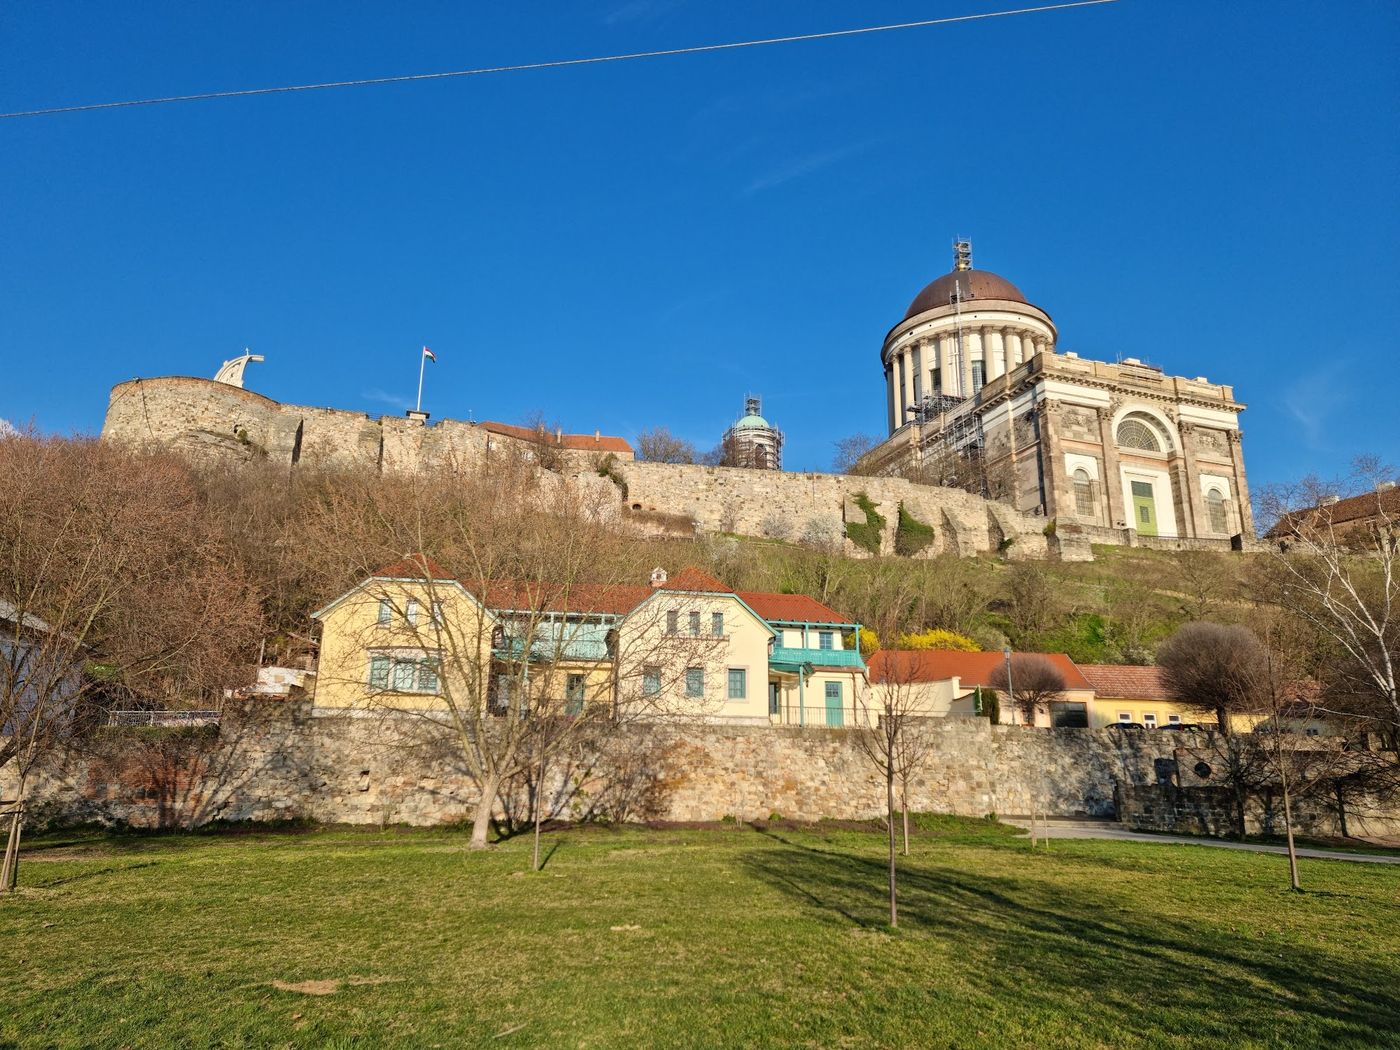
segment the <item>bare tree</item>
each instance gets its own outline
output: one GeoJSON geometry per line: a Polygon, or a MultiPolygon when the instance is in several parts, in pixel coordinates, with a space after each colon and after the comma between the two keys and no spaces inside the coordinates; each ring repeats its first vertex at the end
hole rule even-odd
{"type": "Polygon", "coordinates": [[[854,474],[858,472],[858,465],[863,457],[879,444],[879,439],[867,433],[857,433],[838,440],[834,443],[836,451],[833,460],[833,469],[840,474],[854,474]]]}
{"type": "Polygon", "coordinates": [[[1062,697],[1067,684],[1063,674],[1053,662],[1044,656],[1030,653],[1013,653],[1010,659],[1010,675],[1005,663],[999,664],[990,676],[989,685],[1009,698],[1028,726],[1035,726],[1037,712],[1044,709],[1048,712],[1050,703],[1062,697]]]}
{"type": "Polygon", "coordinates": [[[673,435],[665,426],[659,426],[639,432],[637,439],[637,446],[641,459],[650,462],[674,464],[692,464],[696,462],[697,454],[693,443],[673,435]]]}
{"type": "Polygon", "coordinates": [[[1266,490],[1260,497],[1261,518],[1276,520],[1268,535],[1274,542],[1267,572],[1256,578],[1255,596],[1288,609],[1309,623],[1333,649],[1328,672],[1329,686],[1357,709],[1385,722],[1392,738],[1400,731],[1400,565],[1400,491],[1393,482],[1394,472],[1369,456],[1358,460],[1348,485],[1357,494],[1345,499],[1338,498],[1338,489],[1310,478],[1296,484],[1266,490]]]}
{"type": "MultiPolygon", "coordinates": [[[[898,924],[898,890],[895,785],[898,780],[905,788],[904,807],[907,812],[907,782],[929,754],[928,738],[917,736],[916,721],[927,714],[917,675],[917,660],[910,654],[887,652],[877,653],[872,665],[870,686],[857,696],[857,714],[854,740],[859,750],[884,781],[887,831],[889,920],[892,927],[898,924]]],[[[882,604],[871,621],[877,633],[892,637],[913,596],[908,576],[892,563],[880,569],[882,604]]]]}
{"type": "Polygon", "coordinates": [[[15,786],[1,886],[13,889],[27,792],[38,765],[97,718],[116,697],[125,706],[167,709],[196,705],[218,708],[225,687],[236,685],[260,626],[257,599],[228,552],[212,536],[187,466],[169,454],[133,452],[95,441],[46,438],[28,434],[0,439],[0,769],[15,786]]]}

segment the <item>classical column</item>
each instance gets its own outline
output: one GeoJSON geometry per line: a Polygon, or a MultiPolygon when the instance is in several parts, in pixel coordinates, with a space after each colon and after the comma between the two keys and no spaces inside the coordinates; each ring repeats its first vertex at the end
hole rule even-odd
{"type": "Polygon", "coordinates": [[[1022,337],[1020,332],[1014,329],[1008,329],[1005,338],[1005,357],[1006,369],[1009,373],[1022,362],[1022,337]]]}
{"type": "Polygon", "coordinates": [[[984,378],[988,381],[1004,374],[1007,370],[1005,363],[1005,344],[1004,329],[989,329],[987,333],[986,347],[985,352],[988,358],[984,363],[984,378]]]}
{"type": "Polygon", "coordinates": [[[957,341],[955,332],[949,331],[939,336],[938,362],[942,378],[942,390],[945,395],[957,396],[960,389],[957,377],[957,341]]]}
{"type": "Polygon", "coordinates": [[[1183,508],[1187,529],[1184,535],[1190,538],[1197,538],[1208,531],[1208,524],[1203,519],[1203,509],[1200,504],[1199,468],[1195,455],[1195,425],[1189,422],[1179,421],[1177,425],[1185,476],[1185,490],[1183,494],[1183,508]]]}
{"type": "Polygon", "coordinates": [[[914,351],[907,343],[898,355],[904,364],[904,408],[900,409],[899,418],[900,427],[909,422],[914,417],[910,410],[914,405],[914,351]]]}
{"type": "Polygon", "coordinates": [[[1053,400],[1040,402],[1037,419],[1046,517],[1054,519],[1058,513],[1059,501],[1058,483],[1060,478],[1064,475],[1062,454],[1058,430],[1060,423],[1060,402],[1053,400]]]}
{"type": "Polygon", "coordinates": [[[911,388],[914,399],[912,403],[917,405],[928,391],[924,390],[922,341],[913,341],[910,345],[912,383],[911,388]]]}
{"type": "Polygon", "coordinates": [[[895,405],[894,370],[892,362],[885,366],[885,378],[887,390],[887,420],[889,424],[889,431],[891,435],[897,428],[895,405]]]}
{"type": "Polygon", "coordinates": [[[1254,539],[1254,526],[1242,454],[1242,432],[1238,430],[1231,430],[1226,432],[1233,470],[1234,494],[1242,532],[1247,539],[1254,539]]]}
{"type": "Polygon", "coordinates": [[[1103,455],[1102,460],[1103,477],[1100,482],[1107,497],[1108,525],[1114,528],[1124,527],[1127,523],[1120,469],[1120,462],[1112,426],[1113,408],[1102,407],[1097,410],[1103,455]]]}

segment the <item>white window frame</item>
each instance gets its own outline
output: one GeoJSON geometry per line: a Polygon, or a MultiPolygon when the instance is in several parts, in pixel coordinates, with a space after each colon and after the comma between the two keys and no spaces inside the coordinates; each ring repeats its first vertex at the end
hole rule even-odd
{"type": "Polygon", "coordinates": [[[1145,728],[1154,729],[1158,727],[1156,712],[1148,712],[1143,714],[1142,721],[1145,728]]]}
{"type": "Polygon", "coordinates": [[[1133,721],[1131,712],[1123,712],[1118,712],[1118,717],[1117,721],[1120,723],[1129,723],[1133,721]]]}

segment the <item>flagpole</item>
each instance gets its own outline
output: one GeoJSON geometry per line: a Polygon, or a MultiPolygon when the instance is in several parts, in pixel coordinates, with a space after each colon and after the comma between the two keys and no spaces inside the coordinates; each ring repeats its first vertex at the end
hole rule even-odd
{"type": "Polygon", "coordinates": [[[420,348],[420,374],[419,378],[417,399],[415,411],[421,413],[421,401],[424,373],[427,356],[420,348]]]}

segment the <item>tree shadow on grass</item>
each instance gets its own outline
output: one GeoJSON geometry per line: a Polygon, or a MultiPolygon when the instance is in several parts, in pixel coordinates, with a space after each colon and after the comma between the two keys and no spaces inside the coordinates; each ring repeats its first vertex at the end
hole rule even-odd
{"type": "MultiPolygon", "coordinates": [[[[1199,922],[1142,912],[1107,879],[1079,891],[1032,871],[1014,877],[982,874],[938,864],[936,858],[909,862],[900,858],[901,931],[935,937],[974,970],[982,960],[988,990],[1013,1009],[1073,1016],[1086,1035],[1098,1040],[1160,1042],[1174,1032],[1191,1041],[1250,1041],[1278,1033],[1297,1045],[1378,1046],[1400,1029],[1400,1001],[1395,974],[1379,959],[1369,964],[1274,940],[1238,937],[1222,927],[1219,916],[1203,915],[1199,922]]],[[[771,834],[781,848],[753,849],[742,860],[752,875],[806,905],[826,911],[834,920],[868,928],[886,928],[885,859],[816,847],[771,834]]]]}

